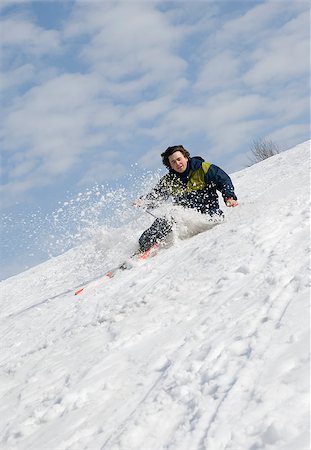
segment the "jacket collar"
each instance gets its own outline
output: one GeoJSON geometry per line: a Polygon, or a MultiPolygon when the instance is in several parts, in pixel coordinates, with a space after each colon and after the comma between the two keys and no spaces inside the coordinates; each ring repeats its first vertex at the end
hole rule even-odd
{"type": "Polygon", "coordinates": [[[203,157],[197,156],[195,157],[191,157],[188,161],[186,170],[182,173],[177,172],[172,169],[169,170],[169,172],[179,178],[182,182],[187,183],[188,179],[188,177],[191,171],[194,171],[199,169],[204,161],[203,157]]]}

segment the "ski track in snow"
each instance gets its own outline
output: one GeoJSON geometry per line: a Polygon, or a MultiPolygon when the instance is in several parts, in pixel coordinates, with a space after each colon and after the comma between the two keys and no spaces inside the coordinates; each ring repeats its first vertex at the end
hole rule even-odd
{"type": "Polygon", "coordinates": [[[309,449],[308,430],[308,363],[309,233],[308,175],[309,142],[233,175],[241,206],[226,212],[226,222],[162,251],[154,258],[76,298],[71,291],[57,296],[89,275],[83,272],[80,249],[76,249],[2,283],[0,387],[0,440],[2,449],[97,450],[303,450],[309,449]]]}

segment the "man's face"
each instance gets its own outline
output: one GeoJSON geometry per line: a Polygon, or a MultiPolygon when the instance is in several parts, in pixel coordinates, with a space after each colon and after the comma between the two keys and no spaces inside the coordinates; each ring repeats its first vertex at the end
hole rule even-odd
{"type": "Polygon", "coordinates": [[[187,168],[187,166],[188,158],[183,155],[180,151],[177,151],[168,157],[168,158],[170,166],[173,170],[179,173],[183,173],[187,168]]]}

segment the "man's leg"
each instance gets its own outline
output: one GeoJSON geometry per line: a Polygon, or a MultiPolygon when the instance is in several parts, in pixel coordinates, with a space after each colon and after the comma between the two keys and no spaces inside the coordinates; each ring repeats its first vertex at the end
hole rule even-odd
{"type": "Polygon", "coordinates": [[[211,217],[218,218],[218,217],[220,218],[224,218],[224,214],[223,211],[218,208],[209,208],[207,211],[207,212],[211,217]]]}
{"type": "Polygon", "coordinates": [[[162,240],[172,231],[172,227],[171,223],[167,220],[162,218],[157,218],[153,223],[150,228],[149,228],[143,233],[139,239],[140,250],[145,251],[152,247],[156,243],[162,240]]]}

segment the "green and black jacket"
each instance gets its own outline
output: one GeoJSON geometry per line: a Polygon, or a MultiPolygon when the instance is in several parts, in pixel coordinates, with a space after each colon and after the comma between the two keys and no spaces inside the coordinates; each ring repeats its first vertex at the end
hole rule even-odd
{"type": "Polygon", "coordinates": [[[189,159],[186,171],[180,174],[171,169],[168,174],[164,175],[153,189],[143,198],[149,201],[150,206],[155,207],[170,197],[172,197],[174,203],[186,207],[198,209],[201,213],[211,213],[219,211],[219,205],[217,191],[220,191],[225,201],[229,198],[237,199],[231,179],[222,169],[215,165],[205,161],[200,157],[193,157],[189,159]]]}

